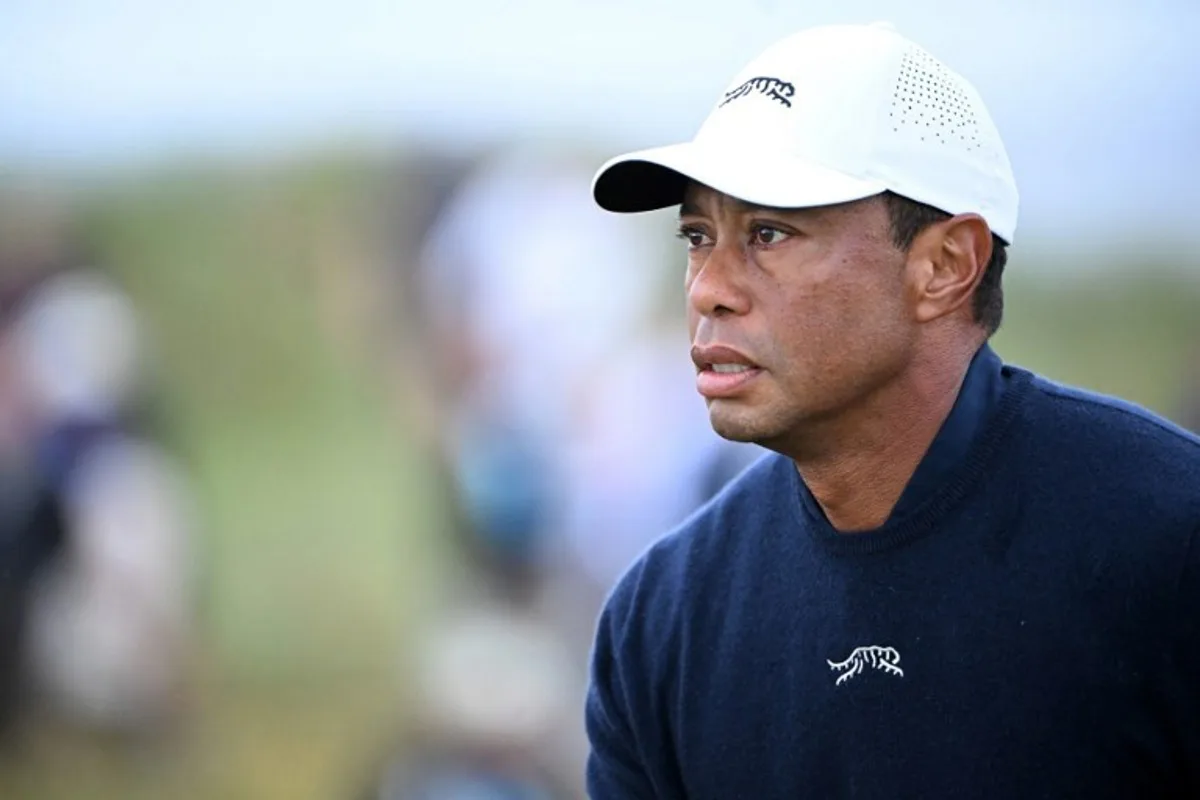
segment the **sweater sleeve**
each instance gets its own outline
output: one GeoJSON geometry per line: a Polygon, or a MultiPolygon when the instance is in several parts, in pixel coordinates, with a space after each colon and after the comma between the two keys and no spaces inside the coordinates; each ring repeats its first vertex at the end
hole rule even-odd
{"type": "Polygon", "coordinates": [[[593,651],[590,682],[586,699],[585,722],[590,747],[586,779],[588,796],[594,800],[652,800],[657,796],[639,746],[639,738],[635,721],[638,717],[635,696],[629,690],[631,685],[646,681],[648,677],[636,675],[630,652],[623,644],[626,633],[627,608],[633,582],[628,574],[607,602],[599,621],[593,651]]]}

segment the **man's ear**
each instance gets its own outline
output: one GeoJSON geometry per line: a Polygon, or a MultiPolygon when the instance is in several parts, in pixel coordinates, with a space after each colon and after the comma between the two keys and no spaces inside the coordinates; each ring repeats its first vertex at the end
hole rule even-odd
{"type": "Polygon", "coordinates": [[[918,321],[927,322],[953,313],[967,305],[983,275],[991,257],[993,244],[991,230],[980,215],[971,213],[958,215],[928,227],[917,236],[909,252],[909,264],[918,268],[910,271],[915,301],[914,311],[918,321]]]}

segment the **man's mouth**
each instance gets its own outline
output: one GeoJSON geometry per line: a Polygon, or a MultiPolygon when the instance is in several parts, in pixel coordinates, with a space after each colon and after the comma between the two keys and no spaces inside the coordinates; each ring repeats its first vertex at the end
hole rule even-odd
{"type": "Polygon", "coordinates": [[[710,345],[706,346],[693,346],[691,353],[693,362],[697,368],[697,389],[700,394],[709,399],[730,398],[740,394],[746,386],[762,373],[763,369],[750,358],[736,349],[721,345],[710,345]]]}
{"type": "Polygon", "coordinates": [[[714,372],[720,374],[735,374],[745,372],[754,368],[745,364],[731,363],[716,363],[708,365],[708,369],[710,369],[714,372]]]}

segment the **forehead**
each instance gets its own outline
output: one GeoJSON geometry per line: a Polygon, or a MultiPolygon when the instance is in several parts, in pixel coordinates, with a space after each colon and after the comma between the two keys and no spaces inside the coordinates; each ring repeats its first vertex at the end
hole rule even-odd
{"type": "Polygon", "coordinates": [[[718,213],[728,213],[741,214],[765,210],[784,211],[784,209],[775,209],[765,206],[751,204],[695,181],[688,182],[679,211],[680,216],[706,216],[718,213]]]}
{"type": "Polygon", "coordinates": [[[775,216],[809,224],[846,225],[857,227],[874,227],[881,223],[887,224],[886,207],[879,196],[844,203],[802,208],[780,208],[749,203],[692,180],[686,188],[679,212],[680,217],[704,217],[713,218],[725,216],[735,217],[746,216],[765,212],[775,216]]]}

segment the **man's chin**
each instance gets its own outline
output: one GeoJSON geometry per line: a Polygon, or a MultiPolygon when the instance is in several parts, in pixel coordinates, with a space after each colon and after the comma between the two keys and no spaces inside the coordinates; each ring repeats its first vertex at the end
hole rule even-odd
{"type": "Polygon", "coordinates": [[[713,429],[719,436],[730,441],[754,443],[770,437],[772,433],[759,416],[743,406],[739,408],[725,400],[714,400],[709,403],[710,422],[713,429]]]}

